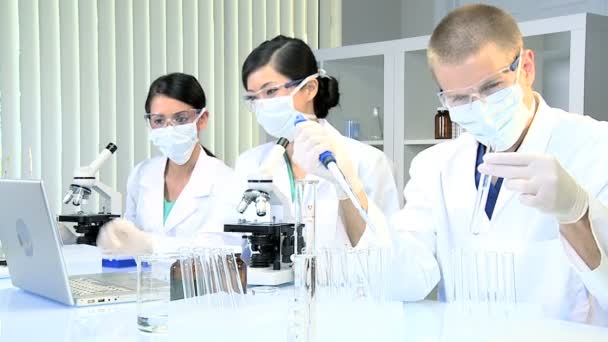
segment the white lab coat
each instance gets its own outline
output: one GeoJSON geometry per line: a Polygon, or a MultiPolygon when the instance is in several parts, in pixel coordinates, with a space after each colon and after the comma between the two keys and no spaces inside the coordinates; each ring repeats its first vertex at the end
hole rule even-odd
{"type": "MultiPolygon", "coordinates": [[[[383,152],[373,147],[343,136],[326,120],[320,119],[319,123],[342,140],[363,184],[369,199],[368,215],[371,221],[379,225],[385,224],[385,217],[393,214],[399,209],[398,194],[390,162],[383,152]]],[[[317,189],[316,232],[316,241],[317,247],[350,245],[341,217],[338,212],[338,201],[334,185],[327,180],[308,174],[305,179],[314,179],[319,181],[317,189]]],[[[271,142],[253,148],[240,155],[236,162],[235,171],[242,179],[246,180],[248,175],[262,164],[275,142],[271,142]]],[[[290,183],[286,162],[282,159],[278,166],[273,173],[273,182],[287,199],[291,199],[290,183]]],[[[357,246],[361,246],[378,241],[382,241],[382,237],[373,236],[367,229],[357,246]]]]}
{"type": "MultiPolygon", "coordinates": [[[[608,261],[606,257],[608,249],[608,167],[608,123],[596,121],[589,117],[571,114],[548,106],[540,96],[536,94],[539,107],[532,124],[518,152],[553,155],[590,195],[589,215],[593,232],[602,252],[601,266],[591,272],[560,234],[557,220],[552,216],[521,204],[517,195],[505,188],[501,188],[493,214],[487,240],[497,242],[497,247],[515,252],[515,277],[518,301],[539,304],[548,317],[599,324],[608,324],[608,261]]],[[[477,143],[472,135],[466,133],[454,141],[443,143],[423,151],[413,159],[410,171],[411,178],[404,191],[406,206],[391,219],[396,248],[393,285],[394,294],[404,300],[418,300],[424,298],[439,281],[440,297],[444,289],[444,279],[451,276],[448,252],[455,246],[461,246],[470,238],[469,223],[476,194],[474,177],[477,143]]],[[[486,228],[490,223],[484,214],[486,228]]]]}
{"type": "Polygon", "coordinates": [[[189,181],[178,197],[165,223],[163,223],[164,205],[165,167],[168,159],[164,157],[157,157],[140,162],[131,172],[128,179],[125,218],[144,231],[151,233],[155,240],[155,250],[171,250],[192,242],[204,246],[214,246],[241,245],[241,235],[223,233],[223,224],[236,220],[236,208],[239,199],[237,194],[244,188],[244,184],[239,182],[232,169],[227,166],[219,159],[208,156],[205,152],[201,151],[189,181]]]}

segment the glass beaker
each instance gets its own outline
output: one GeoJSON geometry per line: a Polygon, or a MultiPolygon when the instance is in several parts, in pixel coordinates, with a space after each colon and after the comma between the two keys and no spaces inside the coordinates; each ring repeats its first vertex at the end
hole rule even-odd
{"type": "Polygon", "coordinates": [[[137,325],[138,329],[145,332],[158,333],[166,333],[168,330],[168,322],[169,302],[171,299],[171,280],[176,278],[173,273],[177,272],[177,267],[180,257],[179,253],[165,253],[163,254],[142,255],[137,257],[137,295],[136,299],[137,325]]]}

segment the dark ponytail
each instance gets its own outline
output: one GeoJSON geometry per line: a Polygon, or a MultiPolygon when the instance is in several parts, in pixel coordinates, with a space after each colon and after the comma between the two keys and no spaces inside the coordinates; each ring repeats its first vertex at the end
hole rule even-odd
{"type": "Polygon", "coordinates": [[[331,77],[320,77],[318,79],[319,87],[318,92],[314,99],[314,107],[316,115],[320,118],[324,118],[327,116],[330,109],[338,105],[340,96],[338,82],[335,78],[331,77]]]}
{"type": "MultiPolygon", "coordinates": [[[[318,67],[316,59],[310,47],[302,40],[295,38],[291,38],[280,35],[270,40],[262,43],[250,53],[243,64],[242,73],[242,81],[245,88],[247,88],[247,80],[250,74],[263,67],[269,64],[279,73],[292,80],[296,80],[303,79],[318,72],[318,67]]],[[[338,105],[340,96],[338,82],[335,78],[326,76],[317,78],[319,84],[317,93],[313,101],[315,114],[319,118],[326,118],[330,109],[338,105]]]]}
{"type": "MultiPolygon", "coordinates": [[[[187,104],[191,106],[195,109],[201,109],[206,107],[206,97],[203,88],[194,76],[182,73],[171,73],[158,78],[151,84],[145,104],[145,109],[146,113],[150,113],[150,108],[152,100],[158,95],[162,95],[179,101],[187,104]]],[[[215,157],[208,149],[201,145],[208,156],[215,157]]]]}

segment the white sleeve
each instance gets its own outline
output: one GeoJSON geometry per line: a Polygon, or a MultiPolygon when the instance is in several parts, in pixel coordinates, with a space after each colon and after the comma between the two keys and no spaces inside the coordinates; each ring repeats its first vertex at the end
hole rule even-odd
{"type": "Polygon", "coordinates": [[[136,222],[137,204],[138,195],[139,191],[139,185],[138,181],[140,178],[140,170],[143,164],[143,161],[133,169],[130,173],[128,178],[126,190],[127,190],[126,198],[125,209],[123,217],[128,220],[134,223],[136,222]]]}
{"type": "Polygon", "coordinates": [[[400,208],[399,203],[399,192],[396,185],[392,167],[386,155],[382,153],[376,153],[377,157],[372,160],[366,160],[360,165],[358,170],[359,176],[363,183],[369,201],[374,203],[377,207],[386,217],[390,217],[396,213],[400,208]]]}
{"type": "Polygon", "coordinates": [[[592,233],[599,248],[601,257],[600,264],[597,268],[590,270],[574,249],[560,233],[560,238],[565,249],[565,253],[570,261],[573,268],[579,275],[585,286],[591,295],[595,298],[602,309],[608,311],[608,261],[607,257],[608,245],[608,208],[597,199],[589,195],[589,210],[588,215],[591,226],[592,233]]]}
{"type": "Polygon", "coordinates": [[[218,175],[219,179],[214,186],[212,193],[214,204],[209,216],[207,218],[204,225],[195,238],[197,242],[202,245],[208,245],[221,243],[223,245],[231,245],[240,244],[242,237],[242,233],[224,233],[224,225],[237,222],[239,217],[237,207],[242,196],[246,188],[246,182],[231,169],[227,168],[222,175],[218,175]],[[215,238],[207,233],[218,233],[215,238]],[[222,241],[217,240],[217,237],[221,237],[222,241]]]}
{"type": "Polygon", "coordinates": [[[367,225],[364,232],[356,247],[361,248],[372,245],[379,245],[386,246],[390,241],[387,218],[395,214],[399,209],[398,192],[391,166],[387,157],[383,153],[378,153],[376,160],[367,160],[365,165],[360,165],[358,172],[360,178],[363,181],[365,192],[368,198],[368,206],[367,215],[376,232],[367,225]]]}
{"type": "Polygon", "coordinates": [[[253,167],[257,168],[259,165],[259,163],[255,165],[251,165],[250,159],[251,159],[250,153],[253,153],[250,151],[245,153],[238,156],[235,162],[234,172],[237,178],[241,179],[246,183],[248,175],[253,171],[256,171],[251,169],[253,167]]]}
{"type": "Polygon", "coordinates": [[[406,186],[404,192],[406,202],[405,207],[392,217],[389,224],[392,243],[390,288],[389,292],[392,298],[408,301],[421,300],[425,298],[440,280],[439,266],[435,257],[436,249],[436,221],[434,208],[443,207],[439,173],[438,168],[433,162],[433,154],[422,152],[412,162],[410,170],[410,180],[406,186]]]}

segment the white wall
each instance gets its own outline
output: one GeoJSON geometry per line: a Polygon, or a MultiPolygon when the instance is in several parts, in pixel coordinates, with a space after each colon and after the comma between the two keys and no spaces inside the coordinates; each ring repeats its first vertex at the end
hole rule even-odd
{"type": "Polygon", "coordinates": [[[601,14],[608,14],[608,1],[604,0],[537,0],[533,1],[525,0],[500,0],[482,1],[460,0],[435,0],[438,5],[448,10],[458,7],[465,4],[482,2],[500,7],[506,10],[514,16],[519,21],[523,21],[565,15],[586,12],[601,14]]]}
{"type": "Polygon", "coordinates": [[[437,7],[434,0],[419,1],[413,0],[401,0],[401,34],[402,38],[426,35],[430,34],[439,20],[436,17],[437,7]]]}
{"type": "Polygon", "coordinates": [[[351,60],[331,61],[324,63],[324,69],[339,81],[340,91],[340,106],[332,110],[328,119],[334,127],[344,134],[346,130],[345,124],[347,120],[355,120],[360,123],[359,140],[376,140],[381,138],[380,121],[372,115],[374,107],[378,107],[383,113],[384,87],[384,61],[382,56],[370,56],[372,57],[359,58],[351,60]]]}
{"type": "Polygon", "coordinates": [[[438,21],[451,10],[465,4],[481,2],[498,6],[510,12],[518,21],[522,21],[585,12],[608,15],[608,0],[496,0],[484,1],[462,0],[380,0],[376,1],[364,0],[347,0],[342,2],[342,29],[343,45],[349,45],[424,35],[430,34],[438,21]]]}
{"type": "Polygon", "coordinates": [[[344,0],[342,3],[342,45],[348,45],[401,38],[401,2],[404,0],[383,0],[379,1],[365,0],[344,0]]]}
{"type": "Polygon", "coordinates": [[[303,38],[314,48],[332,46],[340,39],[334,39],[334,32],[340,32],[340,0],[269,0],[249,1],[227,0],[85,0],[0,0],[0,177],[43,179],[53,211],[60,212],[62,195],[70,184],[74,168],[91,162],[108,142],[115,142],[119,149],[100,171],[99,180],[125,194],[126,179],[134,164],[154,153],[147,138],[148,129],[143,119],[145,97],[151,81],[168,72],[182,71],[195,75],[204,87],[211,116],[209,127],[201,135],[202,143],[230,165],[242,151],[258,144],[258,125],[241,100],[240,67],[247,54],[263,40],[281,34],[303,38]]]}

